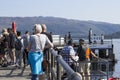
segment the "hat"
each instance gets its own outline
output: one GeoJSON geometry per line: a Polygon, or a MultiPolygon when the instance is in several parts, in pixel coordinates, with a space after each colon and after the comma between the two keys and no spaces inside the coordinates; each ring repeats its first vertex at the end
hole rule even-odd
{"type": "Polygon", "coordinates": [[[6,28],[3,28],[2,30],[2,34],[8,34],[8,32],[6,28]]]}
{"type": "Polygon", "coordinates": [[[42,28],[40,24],[35,24],[33,30],[36,32],[40,32],[41,33],[42,32],[42,28]]]}

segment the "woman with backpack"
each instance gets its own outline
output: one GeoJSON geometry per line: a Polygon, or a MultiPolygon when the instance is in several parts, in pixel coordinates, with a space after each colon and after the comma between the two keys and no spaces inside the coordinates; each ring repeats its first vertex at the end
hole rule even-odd
{"type": "Polygon", "coordinates": [[[21,32],[19,31],[17,31],[15,42],[15,48],[16,62],[16,67],[21,68],[22,66],[22,52],[23,48],[22,50],[23,46],[23,39],[21,37],[21,32]]]}

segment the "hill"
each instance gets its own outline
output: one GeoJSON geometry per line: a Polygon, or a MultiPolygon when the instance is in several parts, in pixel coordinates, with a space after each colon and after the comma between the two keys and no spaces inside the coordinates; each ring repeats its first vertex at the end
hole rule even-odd
{"type": "Polygon", "coordinates": [[[107,38],[120,38],[120,31],[114,33],[104,36],[107,38]]]}
{"type": "Polygon", "coordinates": [[[69,32],[71,32],[72,36],[86,36],[88,35],[88,31],[91,27],[93,31],[93,33],[99,34],[103,34],[106,35],[114,33],[120,31],[120,24],[115,24],[103,22],[89,21],[84,21],[69,19],[62,18],[52,17],[44,17],[40,16],[38,17],[0,17],[0,30],[4,27],[8,28],[11,27],[11,23],[14,21],[16,22],[17,26],[17,30],[21,31],[23,34],[26,30],[30,30],[28,31],[32,32],[33,25],[37,23],[42,24],[43,24],[43,23],[47,25],[48,31],[48,32],[52,32],[53,34],[57,34],[64,35],[68,33],[69,32]]]}

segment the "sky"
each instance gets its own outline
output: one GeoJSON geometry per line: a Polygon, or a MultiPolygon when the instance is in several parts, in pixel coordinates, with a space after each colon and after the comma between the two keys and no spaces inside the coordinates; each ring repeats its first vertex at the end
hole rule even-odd
{"type": "Polygon", "coordinates": [[[50,16],[64,18],[70,19],[85,20],[90,20],[97,21],[108,22],[118,24],[120,24],[120,0],[0,0],[0,17],[28,17],[41,16],[45,17],[50,16]]]}

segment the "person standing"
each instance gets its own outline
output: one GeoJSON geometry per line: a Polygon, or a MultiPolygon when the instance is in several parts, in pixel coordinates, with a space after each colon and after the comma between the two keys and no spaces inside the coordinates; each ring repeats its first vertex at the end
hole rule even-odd
{"type": "MultiPolygon", "coordinates": [[[[75,71],[76,71],[76,61],[78,61],[78,55],[77,57],[76,52],[73,47],[74,47],[74,44],[72,40],[68,41],[67,45],[63,47],[62,51],[61,49],[61,54],[63,58],[64,62],[65,60],[67,64],[75,71]]],[[[64,72],[62,76],[62,80],[67,77],[67,74],[65,70],[65,73],[63,69],[63,73],[64,72]]]]}
{"type": "Polygon", "coordinates": [[[90,59],[90,55],[92,55],[92,56],[97,58],[97,56],[91,51],[89,46],[84,43],[86,42],[82,39],[79,40],[79,45],[77,51],[79,58],[79,72],[82,76],[82,80],[90,80],[90,61],[89,63],[90,59]]]}
{"type": "Polygon", "coordinates": [[[2,34],[0,38],[0,58],[2,59],[3,57],[3,61],[2,66],[5,67],[8,65],[8,62],[6,54],[8,53],[8,42],[9,38],[8,37],[9,35],[6,28],[3,28],[2,30],[2,34]]]}
{"type": "Polygon", "coordinates": [[[75,69],[75,63],[78,59],[78,57],[76,53],[76,52],[73,47],[74,47],[74,44],[72,40],[71,40],[69,41],[68,41],[67,45],[63,47],[62,52],[62,56],[64,60],[68,63],[68,66],[69,64],[74,71],[75,69]]]}
{"type": "MultiPolygon", "coordinates": [[[[47,32],[47,28],[45,24],[41,24],[42,29],[42,33],[40,34],[45,34],[47,36],[51,43],[53,43],[53,41],[52,34],[51,34],[47,32]]],[[[51,65],[46,62],[50,62],[49,61],[51,57],[51,54],[49,52],[49,48],[45,48],[47,49],[44,49],[43,53],[44,51],[44,61],[47,63],[45,64],[49,66],[51,65]]],[[[50,70],[48,66],[48,69],[47,66],[43,66],[43,71],[47,71],[47,69],[50,74],[50,70]]]]}
{"type": "Polygon", "coordinates": [[[42,75],[43,73],[42,68],[43,54],[43,50],[46,48],[52,48],[53,46],[53,45],[50,41],[46,35],[42,34],[41,35],[42,29],[42,28],[40,24],[35,24],[33,30],[34,34],[30,36],[30,38],[28,46],[29,53],[28,54],[28,60],[30,64],[32,75],[32,76],[31,80],[39,80],[40,79],[41,80],[42,79],[42,75]]]}
{"type": "Polygon", "coordinates": [[[28,52],[30,51],[27,50],[28,42],[29,44],[30,35],[29,31],[26,31],[24,36],[22,37],[23,39],[23,44],[24,48],[23,53],[23,60],[24,68],[27,64],[28,66],[28,52]]]}
{"type": "Polygon", "coordinates": [[[21,68],[22,66],[22,52],[23,48],[22,50],[23,46],[23,39],[21,37],[21,32],[19,31],[15,32],[17,33],[16,36],[15,45],[15,49],[16,53],[15,51],[16,55],[16,67],[21,68]]]}
{"type": "Polygon", "coordinates": [[[91,40],[92,34],[92,29],[90,27],[89,32],[89,37],[88,35],[89,40],[89,44],[93,43],[92,42],[91,40]]]}
{"type": "Polygon", "coordinates": [[[14,32],[13,33],[13,29],[9,28],[8,27],[9,39],[8,44],[9,52],[11,60],[10,63],[11,65],[15,65],[16,61],[15,50],[15,40],[16,36],[14,32]]]}
{"type": "Polygon", "coordinates": [[[42,33],[40,34],[45,34],[51,42],[53,42],[52,35],[53,34],[47,33],[47,28],[45,24],[43,24],[41,25],[42,29],[42,33]]]}
{"type": "Polygon", "coordinates": [[[72,40],[72,37],[71,32],[68,32],[68,41],[72,40]]]}
{"type": "Polygon", "coordinates": [[[101,44],[105,43],[104,42],[104,36],[105,35],[101,34],[101,44]]]}
{"type": "Polygon", "coordinates": [[[64,43],[67,44],[67,35],[65,35],[64,38],[64,43]]]}

